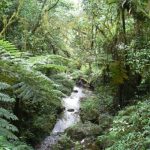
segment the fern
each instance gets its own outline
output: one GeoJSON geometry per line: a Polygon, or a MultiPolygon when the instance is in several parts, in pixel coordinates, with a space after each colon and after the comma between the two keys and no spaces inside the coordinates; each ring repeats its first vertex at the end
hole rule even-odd
{"type": "MultiPolygon", "coordinates": [[[[13,76],[14,78],[14,80],[19,80],[20,82],[16,84],[15,85],[14,87],[17,95],[18,95],[19,98],[26,99],[33,99],[33,101],[39,100],[52,101],[50,102],[58,105],[61,103],[58,101],[63,94],[64,93],[62,93],[56,89],[55,85],[57,85],[54,82],[39,71],[32,67],[35,64],[28,61],[25,59],[21,58],[21,61],[19,62],[16,61],[17,55],[14,54],[19,52],[15,49],[12,44],[8,44],[10,43],[4,41],[0,41],[1,46],[5,51],[6,53],[9,52],[11,57],[6,59],[4,59],[3,55],[0,54],[0,57],[2,57],[2,60],[0,60],[1,67],[0,68],[8,76],[13,76]],[[12,59],[10,58],[13,56],[16,56],[12,59]]],[[[55,64],[50,65],[46,64],[44,67],[46,66],[48,68],[54,68],[57,70],[63,70],[64,68],[65,67],[55,65],[55,64]]]]}
{"type": "Polygon", "coordinates": [[[48,64],[41,64],[43,65],[39,65],[35,68],[39,70],[47,69],[45,70],[51,70],[49,69],[59,71],[60,72],[65,71],[68,69],[66,67],[62,65],[48,64]]]}
{"type": "Polygon", "coordinates": [[[57,85],[57,89],[68,95],[70,94],[73,88],[74,84],[74,82],[70,79],[68,77],[65,73],[61,73],[59,74],[51,75],[51,79],[56,83],[57,83],[58,87],[57,85]]]}
{"type": "Polygon", "coordinates": [[[0,108],[0,117],[3,117],[10,120],[17,120],[17,117],[12,113],[11,113],[7,110],[3,108],[0,108]]]}
{"type": "Polygon", "coordinates": [[[0,149],[5,150],[33,150],[29,145],[28,147],[25,143],[18,141],[8,141],[5,137],[1,136],[0,137],[0,149]]]}
{"type": "MultiPolygon", "coordinates": [[[[9,121],[13,120],[17,120],[17,117],[12,113],[8,110],[4,108],[1,107],[0,110],[0,132],[2,136],[9,138],[17,139],[17,138],[13,133],[13,132],[17,132],[18,130],[15,126],[10,123],[9,121]]],[[[1,92],[0,93],[0,102],[6,103],[10,102],[14,102],[14,99],[9,97],[8,95],[1,92]]],[[[5,83],[1,82],[0,83],[0,90],[4,90],[10,87],[11,86],[5,83]]]]}
{"type": "MultiPolygon", "coordinates": [[[[20,52],[17,49],[13,50],[13,46],[7,42],[1,40],[0,47],[3,48],[3,53],[0,53],[0,77],[3,81],[7,81],[12,84],[13,92],[16,96],[23,106],[22,106],[21,110],[29,115],[32,114],[30,118],[23,118],[27,121],[21,123],[27,126],[28,130],[22,129],[21,133],[22,137],[31,138],[35,137],[40,138],[40,136],[49,132],[52,128],[55,123],[56,119],[56,114],[61,104],[60,100],[67,92],[71,92],[72,84],[68,83],[66,78],[60,78],[56,79],[53,75],[57,76],[60,72],[66,71],[67,68],[65,66],[68,60],[62,57],[50,55],[44,56],[26,57],[22,57],[22,52],[20,52]],[[51,73],[48,77],[44,74],[45,70],[51,73]],[[42,120],[39,125],[39,119],[42,120]],[[43,119],[47,116],[47,120],[43,119]],[[37,131],[33,131],[36,127],[37,131]],[[35,136],[30,137],[31,134],[35,136]],[[47,128],[44,127],[47,126],[47,128]]],[[[1,110],[1,117],[10,112],[5,112],[5,110],[1,110]]],[[[12,118],[6,118],[8,119],[12,119],[13,115],[12,118]]],[[[6,102],[7,97],[5,97],[6,102]]],[[[13,114],[9,115],[10,116],[13,114]]]]}
{"type": "Polygon", "coordinates": [[[63,57],[58,55],[44,55],[42,56],[38,56],[32,57],[27,60],[27,63],[35,69],[38,70],[42,71],[43,70],[50,70],[60,72],[66,71],[67,69],[66,65],[68,64],[69,60],[69,59],[63,57]]]}
{"type": "MultiPolygon", "coordinates": [[[[15,136],[14,132],[18,132],[18,131],[17,127],[10,123],[12,120],[16,120],[18,119],[15,115],[5,108],[0,107],[0,149],[3,148],[1,149],[16,150],[14,149],[19,150],[23,149],[22,150],[26,149],[30,150],[33,149],[29,147],[25,144],[20,143],[16,145],[14,142],[18,141],[18,137],[16,136],[15,136]],[[13,139],[13,141],[9,141],[9,139],[13,139]]],[[[11,103],[15,101],[15,100],[8,95],[4,93],[0,92],[0,103],[11,103]]],[[[4,91],[11,87],[9,84],[2,82],[0,82],[0,90],[3,91],[4,91]]]]}
{"type": "Polygon", "coordinates": [[[6,89],[10,87],[10,85],[6,83],[2,83],[1,81],[0,86],[0,90],[2,90],[6,89]]]}
{"type": "Polygon", "coordinates": [[[14,132],[18,131],[16,127],[8,122],[7,120],[0,118],[0,127],[5,128],[12,131],[13,132],[14,132]]]}
{"type": "Polygon", "coordinates": [[[27,58],[29,54],[30,53],[25,52],[21,52],[17,50],[15,46],[9,42],[8,41],[0,40],[0,57],[3,59],[11,59],[17,61],[15,62],[20,61],[22,60],[19,58],[27,58]]]}
{"type": "MultiPolygon", "coordinates": [[[[16,144],[15,143],[17,140],[18,142],[18,138],[19,137],[15,136],[14,132],[18,132],[18,131],[17,127],[10,123],[12,120],[16,120],[18,119],[15,115],[5,108],[1,107],[0,108],[0,149],[15,150],[19,150],[23,149],[22,150],[26,149],[31,150],[32,148],[27,146],[27,145],[22,143],[16,144]],[[13,141],[9,141],[9,139],[13,139],[13,141]]],[[[4,93],[0,92],[0,103],[11,103],[15,101],[15,100],[8,95],[4,93]]],[[[6,90],[11,87],[9,84],[2,82],[0,82],[0,91],[2,91],[6,90]]]]}
{"type": "Polygon", "coordinates": [[[8,95],[1,93],[0,92],[0,97],[1,101],[8,102],[14,102],[14,99],[9,97],[8,95]]]}

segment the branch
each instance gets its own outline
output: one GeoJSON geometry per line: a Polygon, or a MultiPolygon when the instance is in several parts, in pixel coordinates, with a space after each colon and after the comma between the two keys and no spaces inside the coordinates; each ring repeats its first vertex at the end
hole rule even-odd
{"type": "Polygon", "coordinates": [[[44,0],[43,4],[42,5],[40,13],[38,17],[38,19],[36,23],[31,31],[31,34],[34,34],[38,27],[39,27],[40,21],[42,17],[42,13],[45,5],[47,1],[48,0],[44,0]]]}
{"type": "MultiPolygon", "coordinates": [[[[41,11],[39,15],[38,19],[34,27],[31,32],[31,34],[34,34],[38,27],[40,26],[40,22],[42,18],[42,13],[44,9],[45,3],[46,5],[47,0],[44,0],[41,10],[41,11]]],[[[45,9],[45,13],[47,11],[49,11],[55,7],[56,7],[59,1],[60,0],[56,0],[58,1],[52,6],[46,10],[45,9]]]]}
{"type": "Polygon", "coordinates": [[[56,0],[58,1],[46,11],[49,11],[55,7],[56,7],[59,1],[60,0],[56,0]]]}
{"type": "Polygon", "coordinates": [[[7,23],[4,27],[0,33],[0,37],[2,37],[2,36],[6,31],[9,26],[15,21],[14,19],[16,16],[16,12],[14,12],[10,18],[7,23]]]}
{"type": "Polygon", "coordinates": [[[109,39],[108,38],[103,30],[100,29],[100,27],[96,26],[96,29],[103,35],[105,39],[109,39]]]}
{"type": "MultiPolygon", "coordinates": [[[[6,24],[4,23],[5,26],[4,27],[0,33],[0,37],[2,37],[4,33],[5,33],[7,29],[15,20],[18,16],[19,13],[21,9],[22,3],[23,5],[23,0],[21,1],[20,2],[18,6],[17,11],[13,13],[11,17],[10,17],[8,21],[6,21],[7,23],[6,24]]],[[[6,19],[7,19],[7,18],[6,17],[6,19]]]]}

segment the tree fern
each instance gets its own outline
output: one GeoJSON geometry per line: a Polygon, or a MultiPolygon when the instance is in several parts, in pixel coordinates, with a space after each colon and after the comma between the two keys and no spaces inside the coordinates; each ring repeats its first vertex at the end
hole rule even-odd
{"type": "Polygon", "coordinates": [[[35,100],[47,100],[52,102],[53,103],[58,103],[59,98],[63,95],[61,92],[56,89],[54,81],[47,77],[43,74],[40,72],[35,70],[31,70],[31,69],[26,67],[19,64],[13,64],[11,67],[11,62],[7,61],[8,62],[4,61],[1,60],[0,63],[6,65],[3,65],[3,72],[4,70],[7,74],[8,75],[13,73],[14,75],[20,82],[14,85],[14,88],[18,97],[25,99],[27,99],[27,96],[29,96],[29,98],[33,98],[35,100]],[[55,89],[55,93],[54,91],[55,89]]]}
{"type": "MultiPolygon", "coordinates": [[[[1,40],[0,42],[0,46],[5,52],[5,53],[9,52],[10,57],[5,57],[7,58],[6,60],[3,54],[4,53],[0,54],[0,57],[2,57],[2,60],[0,60],[1,67],[2,71],[6,73],[6,75],[11,76],[13,76],[17,81],[21,81],[14,85],[17,96],[24,99],[32,98],[34,100],[46,100],[50,101],[51,99],[51,102],[56,104],[61,96],[62,95],[64,95],[54,87],[57,87],[54,85],[56,85],[51,79],[47,77],[42,73],[41,72],[36,70],[36,69],[41,67],[41,66],[39,66],[35,68],[33,68],[33,66],[36,61],[37,64],[39,59],[40,61],[40,59],[37,55],[37,59],[35,56],[33,59],[37,60],[32,62],[26,59],[22,58],[20,58],[20,61],[16,61],[18,55],[15,54],[22,53],[15,49],[13,45],[7,42],[1,40]],[[12,57],[13,55],[13,59],[11,59],[12,57]]],[[[44,64],[46,65],[41,68],[54,68],[57,70],[62,70],[65,68],[59,65],[58,66],[54,64],[44,64]]],[[[44,56],[42,58],[44,61],[44,56]]],[[[46,55],[45,58],[47,58],[46,55]]]]}

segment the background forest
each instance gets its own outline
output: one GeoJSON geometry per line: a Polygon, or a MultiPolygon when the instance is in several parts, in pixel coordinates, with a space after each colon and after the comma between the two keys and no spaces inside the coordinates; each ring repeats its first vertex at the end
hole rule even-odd
{"type": "Polygon", "coordinates": [[[81,112],[80,110],[81,121],[77,124],[67,129],[53,149],[56,150],[70,150],[73,148],[77,150],[150,150],[150,46],[150,0],[85,0],[77,2],[69,0],[1,0],[0,3],[0,150],[33,150],[52,130],[58,117],[62,111],[61,100],[63,97],[70,94],[74,86],[79,80],[82,81],[84,87],[92,90],[93,94],[81,102],[81,112]]]}

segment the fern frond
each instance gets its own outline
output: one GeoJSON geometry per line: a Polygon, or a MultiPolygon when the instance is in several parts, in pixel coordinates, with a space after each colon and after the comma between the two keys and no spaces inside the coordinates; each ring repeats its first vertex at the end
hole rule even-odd
{"type": "MultiPolygon", "coordinates": [[[[17,120],[17,118],[13,113],[9,112],[9,110],[2,108],[0,108],[0,132],[1,136],[2,136],[13,139],[17,139],[17,137],[12,133],[14,132],[18,132],[18,129],[13,125],[6,120],[17,120]]],[[[10,96],[4,93],[0,92],[0,102],[4,102],[2,103],[9,102],[14,102],[14,99],[12,98],[10,98],[10,96]]],[[[2,90],[7,89],[11,87],[9,84],[2,82],[0,82],[0,90],[2,90]]]]}
{"type": "Polygon", "coordinates": [[[11,119],[12,120],[17,120],[18,118],[12,113],[11,113],[7,110],[3,108],[0,108],[0,117],[3,117],[9,120],[11,119]]]}
{"type": "Polygon", "coordinates": [[[0,82],[0,90],[4,90],[5,89],[10,88],[10,85],[6,83],[0,82]]]}
{"type": "MultiPolygon", "coordinates": [[[[18,140],[13,140],[9,141],[6,137],[2,136],[0,136],[0,150],[33,150],[33,148],[29,146],[27,146],[27,144],[23,142],[21,142],[18,140]]],[[[15,139],[17,139],[16,136],[15,139]]]]}
{"type": "Polygon", "coordinates": [[[4,128],[10,131],[14,132],[18,132],[18,130],[14,125],[10,124],[7,120],[0,118],[0,128],[4,128]]]}
{"type": "Polygon", "coordinates": [[[1,135],[2,136],[6,137],[10,139],[18,139],[12,132],[7,129],[0,127],[0,131],[1,135]]]}
{"type": "MultiPolygon", "coordinates": [[[[2,50],[6,50],[11,53],[17,53],[18,52],[15,46],[9,42],[2,40],[0,40],[0,47],[2,50]]],[[[3,53],[3,52],[4,51],[0,52],[3,53]]]]}
{"type": "Polygon", "coordinates": [[[67,74],[63,73],[63,75],[61,72],[60,74],[56,74],[51,76],[51,79],[57,84],[56,89],[59,90],[63,93],[67,94],[67,95],[71,93],[72,90],[75,83],[71,80],[68,78],[67,74]]]}
{"type": "Polygon", "coordinates": [[[0,48],[1,52],[0,50],[0,56],[4,56],[5,55],[9,56],[13,56],[17,58],[18,56],[18,58],[22,57],[22,59],[24,55],[25,57],[30,54],[26,52],[21,52],[18,50],[17,50],[15,46],[9,42],[8,41],[0,40],[0,48]]]}
{"type": "Polygon", "coordinates": [[[43,69],[47,69],[51,70],[62,71],[60,72],[65,71],[67,70],[67,67],[62,65],[48,64],[42,64],[44,65],[39,65],[35,68],[39,70],[43,69]]]}
{"type": "Polygon", "coordinates": [[[61,72],[66,71],[67,69],[66,65],[68,64],[69,60],[69,59],[63,57],[58,55],[41,55],[43,56],[38,56],[32,57],[27,60],[28,65],[31,67],[32,67],[37,70],[49,70],[61,72]]]}
{"type": "Polygon", "coordinates": [[[59,55],[42,55],[38,56],[31,57],[28,59],[28,63],[33,64],[31,65],[42,64],[52,64],[63,65],[67,65],[69,61],[69,59],[61,56],[59,55]]]}
{"type": "Polygon", "coordinates": [[[14,99],[9,97],[8,95],[1,93],[0,94],[0,101],[5,102],[14,102],[15,100],[14,99]]]}
{"type": "Polygon", "coordinates": [[[55,82],[40,72],[27,67],[20,64],[14,64],[12,65],[10,61],[6,60],[0,60],[0,64],[4,64],[3,67],[3,72],[6,72],[9,76],[9,73],[10,72],[13,73],[16,78],[21,81],[20,83],[14,86],[15,88],[15,90],[18,96],[24,98],[22,99],[26,99],[28,96],[26,95],[30,94],[29,98],[37,99],[37,101],[42,99],[50,102],[56,105],[60,104],[60,100],[59,102],[60,97],[57,96],[59,95],[55,93],[54,94],[52,90],[56,89],[55,84],[56,86],[55,82]],[[9,71],[8,73],[8,69],[9,71]]]}

